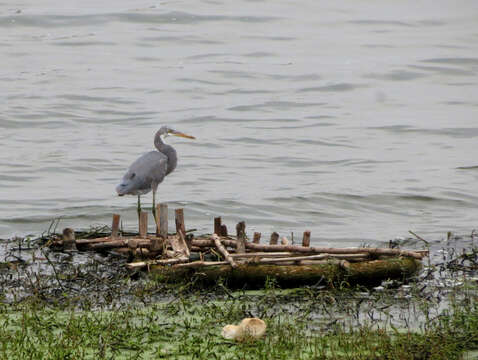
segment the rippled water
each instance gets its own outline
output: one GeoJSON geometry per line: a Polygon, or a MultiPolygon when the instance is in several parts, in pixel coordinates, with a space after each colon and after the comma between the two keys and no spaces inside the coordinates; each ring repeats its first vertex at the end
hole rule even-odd
{"type": "MultiPolygon", "coordinates": [[[[409,228],[430,239],[441,239],[448,230],[467,234],[476,226],[478,205],[478,96],[478,3],[474,1],[403,1],[399,2],[357,1],[320,2],[316,1],[135,1],[82,1],[75,7],[63,1],[1,1],[0,5],[0,237],[44,231],[54,217],[63,217],[60,226],[87,227],[91,224],[109,223],[112,212],[120,212],[125,228],[136,227],[135,197],[116,197],[114,189],[126,168],[139,154],[151,150],[154,132],[164,123],[197,137],[196,141],[168,137],[180,156],[179,168],[160,185],[159,198],[171,207],[185,207],[187,227],[204,232],[212,229],[212,217],[221,215],[232,230],[236,221],[245,220],[249,231],[296,233],[310,228],[314,244],[341,244],[378,243],[407,234],[409,228]]],[[[151,194],[144,197],[145,206],[151,202],[151,194]]]]}

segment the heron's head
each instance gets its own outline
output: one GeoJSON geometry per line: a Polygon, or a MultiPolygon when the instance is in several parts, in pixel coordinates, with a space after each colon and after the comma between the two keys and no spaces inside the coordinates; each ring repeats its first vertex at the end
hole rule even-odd
{"type": "Polygon", "coordinates": [[[175,130],[167,126],[162,126],[158,131],[156,134],[156,136],[161,136],[166,137],[170,135],[186,138],[191,139],[195,139],[195,137],[186,134],[175,130]]]}

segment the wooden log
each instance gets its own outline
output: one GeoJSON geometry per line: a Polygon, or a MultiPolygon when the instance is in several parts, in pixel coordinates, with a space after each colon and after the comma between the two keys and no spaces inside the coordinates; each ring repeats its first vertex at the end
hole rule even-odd
{"type": "Polygon", "coordinates": [[[147,234],[148,224],[148,214],[147,212],[141,211],[139,219],[139,236],[142,238],[146,238],[147,234]]]}
{"type": "Polygon", "coordinates": [[[180,208],[175,210],[175,217],[176,229],[176,233],[179,233],[180,231],[185,235],[186,233],[184,221],[184,213],[182,208],[180,208]]]}
{"type": "Polygon", "coordinates": [[[162,252],[163,249],[165,244],[165,239],[161,237],[154,237],[156,238],[151,238],[151,241],[150,250],[154,252],[162,252]]]}
{"type": "Polygon", "coordinates": [[[180,258],[166,259],[161,259],[157,260],[145,261],[130,263],[126,264],[127,268],[131,270],[136,269],[140,269],[148,266],[149,265],[162,265],[160,266],[178,264],[184,262],[188,262],[186,261],[190,260],[184,257],[178,257],[180,258]]]}
{"type": "Polygon", "coordinates": [[[221,243],[221,242],[217,234],[212,234],[214,235],[210,238],[213,240],[216,247],[219,252],[230,265],[234,269],[237,265],[234,261],[233,259],[228,252],[221,243]]]}
{"type": "Polygon", "coordinates": [[[305,247],[309,247],[310,245],[310,238],[311,232],[309,231],[305,231],[303,234],[302,246],[305,247]]]}
{"type": "MultiPolygon", "coordinates": [[[[252,251],[275,252],[290,252],[314,254],[326,253],[335,254],[353,254],[362,253],[378,256],[382,255],[391,256],[405,256],[420,259],[428,255],[428,250],[419,250],[415,251],[411,250],[406,250],[382,248],[333,248],[311,247],[304,247],[297,245],[269,245],[255,244],[247,241],[246,245],[246,249],[252,251]]],[[[209,247],[214,246],[212,240],[200,239],[195,239],[191,242],[193,246],[204,247],[209,247]]],[[[221,243],[229,247],[236,247],[237,243],[233,240],[221,239],[221,243]]]]}
{"type": "Polygon", "coordinates": [[[289,243],[289,242],[287,238],[287,236],[286,238],[285,236],[281,238],[281,245],[288,245],[289,243]]]}
{"type": "Polygon", "coordinates": [[[113,214],[112,221],[112,226],[111,239],[115,240],[116,239],[117,239],[119,234],[120,216],[119,214],[113,214]]]}
{"type": "Polygon", "coordinates": [[[189,257],[189,250],[185,242],[181,237],[179,233],[178,235],[172,236],[168,238],[168,240],[173,250],[173,257],[178,257],[180,256],[189,257]]]}
{"type": "Polygon", "coordinates": [[[271,235],[270,240],[270,245],[277,245],[279,237],[279,234],[277,232],[273,232],[271,235]]]}
{"type": "Polygon", "coordinates": [[[125,247],[134,246],[134,248],[139,247],[150,247],[151,241],[146,239],[130,239],[126,240],[118,240],[112,241],[93,244],[89,245],[92,250],[101,250],[117,248],[125,247]]]}
{"type": "Polygon", "coordinates": [[[222,236],[221,228],[222,222],[221,217],[215,217],[214,220],[214,233],[219,234],[217,235],[222,236]]]}
{"type": "Polygon", "coordinates": [[[206,266],[229,265],[228,266],[231,264],[227,261],[193,261],[195,262],[186,263],[182,263],[174,265],[173,266],[173,267],[178,268],[200,268],[206,266]]]}
{"type": "Polygon", "coordinates": [[[253,239],[253,243],[259,244],[260,243],[261,233],[259,232],[254,232],[253,239]]]}
{"type": "Polygon", "coordinates": [[[189,246],[188,245],[184,235],[182,231],[179,231],[179,241],[183,250],[183,254],[184,252],[185,256],[189,258],[190,254],[189,246]]]}
{"type": "Polygon", "coordinates": [[[77,250],[76,244],[75,241],[75,234],[73,229],[69,228],[65,228],[63,231],[62,238],[63,240],[62,245],[64,250],[77,250]]]}
{"type": "Polygon", "coordinates": [[[236,226],[237,241],[237,245],[236,252],[239,253],[245,253],[246,251],[246,241],[245,226],[245,222],[241,220],[236,226]]]}
{"type": "Polygon", "coordinates": [[[167,204],[159,203],[156,209],[157,214],[156,218],[159,219],[159,228],[157,223],[157,235],[161,236],[165,239],[167,238],[168,234],[168,206],[167,204]]]}
{"type": "MultiPolygon", "coordinates": [[[[303,254],[298,253],[286,252],[249,252],[251,253],[237,254],[230,254],[231,257],[235,259],[240,258],[290,258],[293,260],[300,260],[299,257],[304,257],[303,254]]],[[[326,259],[327,258],[331,258],[351,260],[364,260],[369,259],[369,254],[363,253],[365,254],[318,254],[321,255],[327,255],[326,259]]],[[[316,255],[310,255],[313,256],[318,256],[316,255]]]]}
{"type": "MultiPolygon", "coordinates": [[[[394,258],[386,260],[378,260],[354,263],[339,262],[335,261],[319,264],[296,266],[298,265],[243,264],[239,264],[234,268],[228,265],[204,266],[197,269],[198,280],[202,281],[204,285],[215,284],[218,278],[224,278],[228,286],[244,288],[263,288],[268,278],[274,278],[281,287],[296,287],[320,282],[325,285],[334,286],[355,285],[353,284],[373,285],[387,279],[405,279],[417,273],[421,266],[421,262],[415,259],[409,258],[394,258]]],[[[196,272],[196,268],[153,266],[152,270],[161,274],[165,280],[174,281],[179,281],[191,278],[196,272]]]]}
{"type": "Polygon", "coordinates": [[[222,236],[227,237],[228,235],[227,226],[224,224],[222,224],[221,227],[220,236],[222,236]]]}
{"type": "Polygon", "coordinates": [[[409,250],[405,250],[384,248],[331,248],[309,247],[305,247],[294,245],[289,245],[285,246],[281,245],[263,245],[251,243],[248,242],[245,247],[250,250],[257,251],[274,252],[274,251],[306,253],[320,253],[343,254],[366,253],[377,256],[382,255],[414,257],[412,258],[421,259],[426,253],[425,251],[417,252],[409,250]]]}

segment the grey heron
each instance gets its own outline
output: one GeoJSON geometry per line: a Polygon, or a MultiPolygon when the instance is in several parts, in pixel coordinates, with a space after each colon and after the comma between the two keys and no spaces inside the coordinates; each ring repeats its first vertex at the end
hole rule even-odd
{"type": "Polygon", "coordinates": [[[177,154],[175,149],[171,146],[164,143],[162,138],[171,135],[192,139],[196,139],[194,137],[172,129],[166,126],[162,126],[156,133],[154,140],[154,144],[157,150],[148,152],[141,156],[132,163],[123,177],[122,182],[116,186],[116,191],[119,196],[128,195],[138,195],[138,217],[141,211],[140,196],[153,191],[153,203],[152,208],[153,216],[156,217],[155,208],[155,198],[158,185],[163,181],[165,176],[169,174],[176,168],[177,162],[177,154]]]}

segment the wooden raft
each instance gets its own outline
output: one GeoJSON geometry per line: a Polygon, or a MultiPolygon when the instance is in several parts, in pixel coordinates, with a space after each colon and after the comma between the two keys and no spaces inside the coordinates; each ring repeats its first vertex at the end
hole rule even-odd
{"type": "Polygon", "coordinates": [[[275,279],[279,285],[286,287],[313,284],[331,285],[338,284],[376,284],[388,279],[406,279],[417,273],[421,266],[421,259],[429,253],[425,250],[406,250],[386,248],[327,248],[310,246],[311,231],[305,231],[300,245],[293,244],[287,237],[281,237],[275,231],[271,234],[269,244],[260,244],[261,234],[255,231],[251,242],[246,235],[245,222],[239,222],[236,226],[236,236],[227,235],[227,227],[223,225],[220,217],[214,218],[214,234],[195,237],[186,231],[183,209],[175,209],[176,234],[168,234],[168,208],[164,203],[157,206],[156,234],[147,234],[147,213],[142,212],[139,217],[139,236],[122,237],[119,230],[120,218],[117,214],[113,215],[111,236],[92,239],[74,239],[74,232],[70,229],[64,229],[63,240],[53,242],[50,246],[61,247],[67,250],[77,249],[81,251],[88,250],[103,252],[107,251],[128,255],[132,261],[126,265],[130,270],[143,269],[159,273],[164,281],[182,281],[194,278],[206,284],[215,283],[222,277],[230,286],[262,288],[268,279],[275,279]]]}

